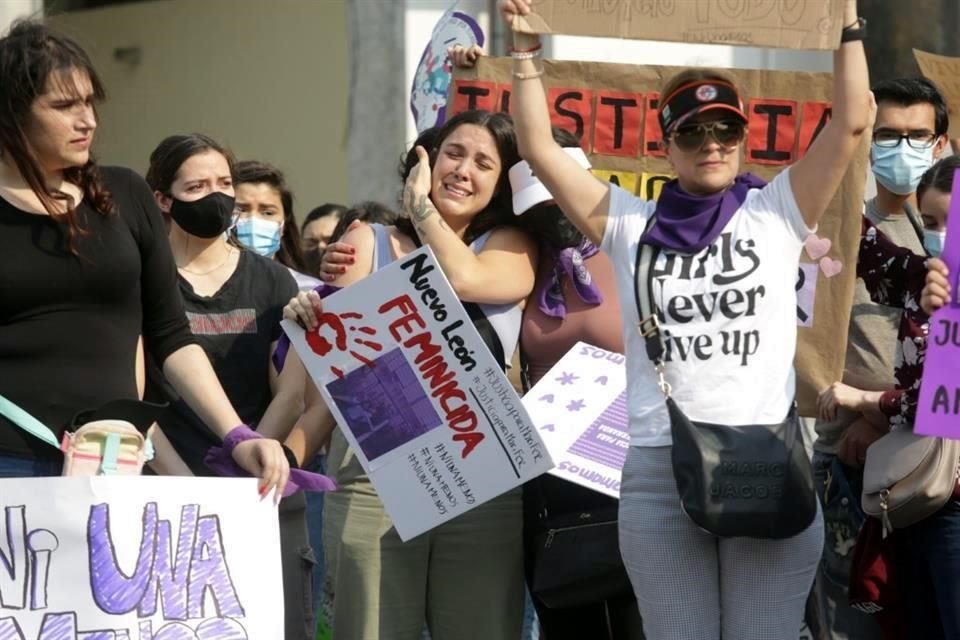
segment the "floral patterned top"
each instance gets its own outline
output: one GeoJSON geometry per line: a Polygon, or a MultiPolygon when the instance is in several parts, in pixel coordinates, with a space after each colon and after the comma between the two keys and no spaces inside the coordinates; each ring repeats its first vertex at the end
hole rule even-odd
{"type": "Polygon", "coordinates": [[[864,282],[872,300],[876,303],[903,309],[898,331],[895,371],[896,388],[883,393],[880,400],[880,410],[888,417],[891,429],[911,427],[915,417],[929,329],[929,317],[919,306],[927,272],[927,258],[916,254],[894,243],[868,220],[863,218],[857,274],[864,282]]]}

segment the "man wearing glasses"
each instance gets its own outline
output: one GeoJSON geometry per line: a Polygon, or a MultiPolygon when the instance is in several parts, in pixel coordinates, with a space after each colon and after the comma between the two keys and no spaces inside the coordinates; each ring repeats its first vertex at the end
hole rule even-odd
{"type": "MultiPolygon", "coordinates": [[[[824,630],[832,640],[880,638],[880,628],[872,617],[848,606],[847,589],[855,540],[864,520],[860,505],[863,466],[867,447],[888,432],[888,419],[877,410],[856,411],[837,407],[852,404],[840,394],[886,391],[894,388],[895,353],[902,310],[873,303],[862,280],[856,281],[843,380],[820,394],[821,419],[817,421],[814,461],[817,488],[823,505],[826,541],[816,586],[824,630]]],[[[873,89],[878,108],[871,145],[871,164],[878,194],[864,205],[864,215],[893,242],[923,256],[923,227],[917,210],[916,189],[924,172],[940,157],[948,141],[948,109],[942,96],[930,82],[919,77],[880,82],[873,89]]]]}

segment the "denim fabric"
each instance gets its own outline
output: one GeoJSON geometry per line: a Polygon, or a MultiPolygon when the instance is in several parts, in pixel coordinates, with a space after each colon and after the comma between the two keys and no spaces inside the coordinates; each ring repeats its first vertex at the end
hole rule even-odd
{"type": "Polygon", "coordinates": [[[0,478],[33,477],[61,476],[62,472],[62,461],[55,462],[23,456],[0,454],[0,478]]]}
{"type": "Polygon", "coordinates": [[[845,466],[836,455],[815,451],[812,462],[817,493],[823,510],[825,541],[823,554],[814,587],[814,597],[818,612],[818,637],[831,640],[879,640],[881,634],[879,626],[871,616],[850,607],[848,603],[848,585],[856,540],[865,518],[861,505],[862,483],[862,470],[845,466]]]}
{"type": "Polygon", "coordinates": [[[941,510],[919,523],[895,532],[897,549],[899,593],[905,598],[908,640],[960,640],[960,501],[952,498],[941,510]]]}

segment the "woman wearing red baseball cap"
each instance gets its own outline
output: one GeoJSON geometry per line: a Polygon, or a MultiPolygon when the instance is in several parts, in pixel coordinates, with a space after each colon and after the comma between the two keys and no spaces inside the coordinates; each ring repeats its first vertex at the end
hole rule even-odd
{"type": "MultiPolygon", "coordinates": [[[[646,201],[616,186],[596,179],[558,146],[551,135],[538,36],[514,32],[511,106],[520,152],[568,218],[611,259],[620,295],[627,361],[630,448],[623,472],[620,508],[620,544],[649,640],[782,640],[798,637],[806,600],[823,547],[823,523],[810,486],[802,505],[784,505],[805,513],[788,537],[736,537],[706,531],[684,512],[674,475],[672,424],[678,410],[692,421],[720,425],[776,425],[790,418],[795,393],[796,305],[795,285],[803,240],[815,229],[871,123],[873,105],[862,43],[865,22],[857,17],[856,0],[845,0],[843,40],[834,56],[833,117],[803,158],[768,183],[739,171],[747,124],[739,92],[730,75],[707,69],[687,69],[669,80],[663,90],[659,119],[665,151],[676,175],[655,201],[646,201]],[[660,366],[655,368],[640,330],[639,292],[649,286],[656,313],[644,313],[663,339],[660,366]],[[652,246],[653,259],[638,259],[643,246],[652,246]],[[636,271],[646,271],[650,278],[637,282],[636,271]],[[672,416],[663,397],[670,395],[672,416]]],[[[501,0],[501,13],[508,24],[530,12],[530,0],[501,0]]],[[[730,485],[715,496],[723,506],[730,490],[743,488],[730,485]]]]}

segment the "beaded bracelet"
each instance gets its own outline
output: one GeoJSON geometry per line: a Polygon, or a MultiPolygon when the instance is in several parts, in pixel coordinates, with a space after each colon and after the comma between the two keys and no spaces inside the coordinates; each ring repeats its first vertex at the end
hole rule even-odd
{"type": "Polygon", "coordinates": [[[510,56],[515,60],[529,60],[542,57],[542,47],[538,47],[528,51],[511,51],[510,56]]]}
{"type": "Polygon", "coordinates": [[[512,76],[520,80],[533,79],[538,78],[544,75],[544,69],[545,68],[541,67],[533,72],[528,73],[516,72],[512,72],[512,76]]]}

